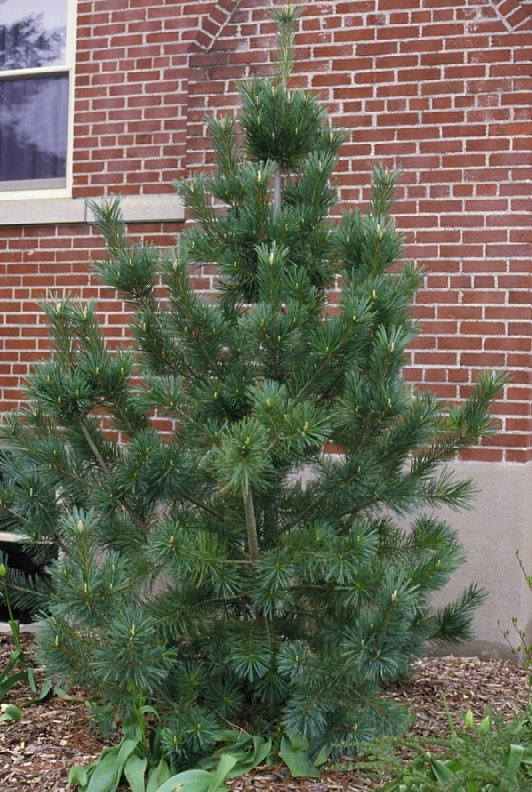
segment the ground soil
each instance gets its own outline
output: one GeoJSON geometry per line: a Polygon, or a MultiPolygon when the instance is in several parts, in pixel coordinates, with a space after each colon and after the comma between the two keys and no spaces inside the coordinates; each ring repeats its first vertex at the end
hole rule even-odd
{"type": "MultiPolygon", "coordinates": [[[[0,724],[0,792],[74,792],[67,782],[69,768],[75,764],[87,764],[97,757],[103,746],[91,728],[89,714],[81,691],[71,691],[72,699],[67,701],[51,696],[44,702],[23,706],[31,699],[31,692],[25,686],[17,686],[6,699],[23,708],[21,722],[6,721],[0,724]]],[[[441,657],[421,659],[414,664],[412,678],[407,684],[395,686],[387,691],[387,696],[406,707],[416,717],[411,733],[424,737],[435,737],[448,731],[448,718],[445,703],[458,722],[469,708],[478,717],[489,707],[509,719],[526,705],[528,676],[518,665],[500,661],[487,661],[474,658],[441,657]]],[[[231,783],[234,792],[366,792],[379,789],[382,781],[357,767],[355,762],[350,762],[338,769],[324,771],[321,780],[293,780],[282,770],[260,770],[231,783]]],[[[0,635],[0,673],[13,647],[11,637],[0,635]]],[[[27,652],[31,653],[31,642],[27,639],[27,652]]],[[[40,670],[36,676],[42,680],[45,674],[40,670]]]]}

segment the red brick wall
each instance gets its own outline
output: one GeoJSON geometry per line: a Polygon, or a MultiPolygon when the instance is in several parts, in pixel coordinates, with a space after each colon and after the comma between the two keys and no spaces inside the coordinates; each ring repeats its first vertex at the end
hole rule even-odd
{"type": "Polygon", "coordinates": [[[186,150],[187,85],[190,51],[210,45],[234,6],[233,0],[195,0],[189,3],[178,0],[78,0],[78,9],[75,123],[74,196],[99,196],[105,191],[126,194],[172,192],[172,180],[183,173],[182,161],[186,150]]]}
{"type": "MultiPolygon", "coordinates": [[[[513,0],[353,0],[310,3],[303,16],[296,40],[298,59],[294,83],[318,92],[336,123],[353,131],[344,147],[337,174],[342,206],[364,205],[367,199],[370,163],[402,164],[403,176],[395,211],[407,245],[406,256],[426,265],[427,277],[414,310],[424,330],[412,349],[409,378],[450,400],[465,396],[479,369],[507,369],[513,378],[496,407],[503,432],[466,457],[488,461],[525,461],[532,456],[531,399],[532,326],[529,204],[531,171],[530,142],[530,3],[513,0]]],[[[187,2],[175,0],[79,0],[75,124],[74,197],[98,196],[105,192],[160,193],[172,190],[171,179],[210,163],[209,143],[205,137],[204,114],[233,111],[237,100],[235,81],[268,67],[273,35],[270,0],[187,2]]],[[[123,308],[87,276],[87,258],[98,253],[98,241],[91,228],[78,226],[0,228],[0,378],[4,410],[18,398],[18,379],[47,346],[42,318],[35,302],[40,294],[64,289],[102,298],[102,312],[115,338],[125,335],[123,308]]],[[[149,224],[134,231],[162,244],[169,244],[180,226],[149,224]]]]}

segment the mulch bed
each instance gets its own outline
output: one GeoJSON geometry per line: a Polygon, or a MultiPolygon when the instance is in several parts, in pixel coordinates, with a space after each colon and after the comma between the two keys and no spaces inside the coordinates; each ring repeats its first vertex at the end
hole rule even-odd
{"type": "MultiPolygon", "coordinates": [[[[0,722],[0,790],[7,792],[74,792],[67,782],[69,768],[75,764],[87,764],[97,757],[104,745],[91,731],[89,725],[90,716],[78,691],[80,700],[66,701],[55,698],[24,708],[21,722],[0,722]]],[[[448,718],[443,699],[458,721],[469,708],[479,717],[489,705],[496,712],[509,719],[526,705],[528,676],[522,668],[506,662],[473,658],[440,657],[421,659],[414,664],[412,680],[407,684],[394,686],[387,691],[387,696],[411,711],[416,718],[411,734],[432,738],[448,732],[448,718]]],[[[230,783],[235,792],[293,792],[298,789],[307,792],[368,792],[379,789],[380,783],[356,769],[355,762],[340,771],[330,772],[325,770],[320,781],[294,780],[281,771],[262,769],[230,783]]],[[[0,634],[0,670],[12,649],[12,642],[9,636],[0,634]]],[[[29,690],[19,687],[12,692],[7,700],[20,706],[30,698],[29,690]]],[[[31,652],[31,639],[25,638],[27,646],[31,652]]]]}

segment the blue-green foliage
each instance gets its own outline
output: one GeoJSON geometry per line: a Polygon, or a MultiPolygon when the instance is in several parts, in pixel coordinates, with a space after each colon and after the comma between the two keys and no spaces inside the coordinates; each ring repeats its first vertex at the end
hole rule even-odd
{"type": "Polygon", "coordinates": [[[129,241],[116,199],[96,209],[108,256],[96,269],[102,284],[116,289],[131,308],[134,350],[111,350],[100,327],[95,304],[56,299],[46,307],[54,352],[32,374],[27,383],[28,408],[10,417],[1,432],[9,453],[1,499],[5,518],[36,542],[53,540],[62,551],[49,570],[48,616],[39,639],[40,655],[51,673],[63,681],[88,684],[96,694],[126,714],[140,695],[156,705],[161,717],[164,750],[178,768],[211,751],[228,723],[244,724],[255,733],[279,728],[336,753],[352,752],[362,740],[400,728],[404,716],[378,696],[382,686],[407,674],[411,659],[423,651],[426,641],[464,639],[470,634],[471,612],[482,596],[473,585],[459,601],[433,614],[429,600],[462,561],[462,551],[451,528],[430,513],[433,507],[466,505],[471,488],[445,469],[444,463],[488,431],[488,407],[501,383],[497,376],[482,376],[468,401],[451,409],[404,381],[405,351],[417,331],[408,312],[421,278],[415,267],[399,264],[402,243],[389,212],[398,173],[377,165],[369,214],[356,208],[336,224],[328,217],[336,195],[332,174],[344,135],[328,127],[324,110],[314,98],[290,88],[288,81],[291,12],[278,11],[281,52],[279,74],[241,87],[243,107],[238,126],[230,116],[209,123],[217,161],[214,171],[179,185],[195,226],[181,235],[178,251],[162,253],[129,241]],[[207,303],[191,288],[189,274],[206,263],[217,265],[217,298],[207,303]],[[160,433],[160,417],[173,421],[173,430],[160,433]],[[338,305],[328,305],[338,274],[338,305]],[[225,211],[215,210],[212,198],[225,202],[225,211]]]}

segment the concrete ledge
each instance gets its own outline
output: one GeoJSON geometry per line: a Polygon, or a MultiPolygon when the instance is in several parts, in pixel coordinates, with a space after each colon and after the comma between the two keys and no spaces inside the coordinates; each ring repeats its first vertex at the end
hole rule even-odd
{"type": "MultiPolygon", "coordinates": [[[[0,226],[47,225],[95,223],[95,217],[86,199],[58,198],[42,199],[12,200],[0,201],[0,226]]],[[[168,222],[179,222],[184,220],[184,206],[180,197],[175,193],[154,195],[126,196],[120,201],[125,222],[133,223],[168,222]]],[[[100,203],[106,199],[97,199],[100,203]]]]}
{"type": "MultiPolygon", "coordinates": [[[[125,222],[175,222],[184,220],[184,205],[182,199],[175,192],[170,194],[127,196],[122,197],[120,203],[123,217],[125,222]]],[[[85,223],[96,223],[96,218],[90,206],[91,200],[86,207],[85,223]]],[[[98,204],[102,204],[112,196],[93,201],[98,204]]]]}
{"type": "Polygon", "coordinates": [[[29,538],[16,533],[4,531],[0,531],[0,543],[20,543],[24,541],[29,538]]]}
{"type": "Polygon", "coordinates": [[[30,199],[8,200],[0,202],[0,226],[14,225],[18,226],[27,225],[76,224],[85,222],[85,200],[66,198],[52,198],[48,199],[30,199]]]}
{"type": "Polygon", "coordinates": [[[448,585],[434,596],[433,605],[441,607],[459,595],[473,580],[488,592],[488,598],[475,614],[475,626],[476,640],[463,645],[438,647],[437,654],[453,654],[462,656],[477,655],[481,657],[508,658],[512,654],[500,631],[510,629],[510,639],[515,646],[518,642],[512,627],[512,617],[516,617],[518,625],[532,638],[532,594],[520,569],[515,554],[518,550],[528,574],[532,576],[532,464],[456,462],[451,466],[458,477],[471,479],[479,490],[473,502],[474,510],[455,513],[449,510],[442,511],[441,515],[456,530],[466,553],[466,561],[452,577],[448,585]]]}
{"type": "MultiPolygon", "coordinates": [[[[20,624],[20,633],[36,633],[39,629],[43,622],[36,622],[34,623],[28,623],[20,624]]],[[[0,622],[0,633],[12,633],[9,623],[4,622],[0,622]]]]}

